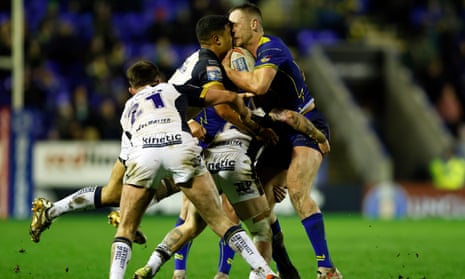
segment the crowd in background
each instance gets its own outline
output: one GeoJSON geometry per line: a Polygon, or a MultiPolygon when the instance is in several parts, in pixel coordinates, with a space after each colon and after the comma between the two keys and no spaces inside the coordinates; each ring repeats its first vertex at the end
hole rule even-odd
{"type": "MultiPolygon", "coordinates": [[[[67,0],[24,0],[26,25],[25,30],[25,107],[41,111],[42,125],[38,137],[44,139],[80,140],[85,139],[120,139],[119,117],[123,102],[128,98],[124,69],[132,59],[143,57],[156,62],[167,76],[197,47],[194,29],[196,21],[205,14],[225,14],[230,6],[237,4],[241,0],[67,0]]],[[[342,41],[363,40],[363,36],[355,27],[358,17],[369,18],[380,26],[393,26],[404,45],[402,52],[405,63],[411,68],[418,84],[424,88],[431,102],[437,109],[445,124],[456,137],[465,140],[465,1],[415,0],[376,1],[366,0],[317,0],[303,1],[270,0],[266,1],[252,1],[260,6],[264,14],[267,32],[279,35],[288,43],[298,56],[308,55],[309,44],[319,41],[323,43],[334,43],[342,41]],[[313,32],[310,40],[303,35],[313,32]]],[[[11,1],[1,1],[0,6],[0,55],[11,55],[11,1]]],[[[0,69],[0,106],[9,104],[11,100],[11,71],[0,69]]]]}

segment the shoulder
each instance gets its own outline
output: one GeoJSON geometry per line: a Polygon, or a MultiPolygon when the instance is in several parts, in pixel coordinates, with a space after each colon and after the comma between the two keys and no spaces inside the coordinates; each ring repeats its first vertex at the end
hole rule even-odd
{"type": "Polygon", "coordinates": [[[216,55],[210,50],[206,48],[202,48],[199,52],[199,58],[198,65],[203,66],[221,66],[221,63],[216,55]]]}
{"type": "Polygon", "coordinates": [[[279,37],[271,35],[265,35],[267,34],[263,35],[259,42],[259,47],[266,48],[278,48],[280,49],[287,48],[287,47],[283,40],[279,37]]]}

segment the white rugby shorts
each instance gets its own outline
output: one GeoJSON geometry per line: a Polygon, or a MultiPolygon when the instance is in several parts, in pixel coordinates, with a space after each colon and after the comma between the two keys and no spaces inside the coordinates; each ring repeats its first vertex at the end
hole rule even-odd
{"type": "MultiPolygon", "coordinates": [[[[212,175],[219,191],[225,193],[231,204],[234,204],[260,197],[263,193],[261,186],[257,185],[256,177],[252,169],[252,163],[250,158],[247,154],[247,149],[243,147],[248,145],[248,141],[247,144],[237,145],[233,145],[225,144],[207,148],[204,153],[205,164],[212,175]]],[[[240,139],[236,139],[236,141],[241,141],[240,139]]]]}
{"type": "Polygon", "coordinates": [[[132,147],[127,151],[126,172],[123,180],[124,184],[127,184],[149,188],[157,188],[163,178],[172,176],[175,183],[184,183],[196,176],[205,173],[207,170],[204,162],[200,154],[201,148],[198,144],[197,139],[193,138],[189,133],[181,132],[181,140],[172,143],[164,144],[158,144],[167,142],[166,138],[172,138],[172,136],[157,135],[144,141],[157,144],[145,144],[145,148],[141,145],[132,147]]]}

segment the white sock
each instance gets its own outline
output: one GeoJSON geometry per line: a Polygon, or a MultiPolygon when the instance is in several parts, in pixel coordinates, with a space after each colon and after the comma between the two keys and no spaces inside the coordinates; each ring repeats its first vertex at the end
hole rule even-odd
{"type": "Polygon", "coordinates": [[[116,240],[112,243],[111,252],[110,279],[124,279],[125,272],[129,261],[131,257],[132,250],[130,245],[126,242],[120,240],[114,239],[116,240]]]}
{"type": "Polygon", "coordinates": [[[170,250],[164,245],[160,243],[150,257],[146,265],[147,266],[151,267],[152,271],[152,276],[156,274],[162,265],[170,258],[172,254],[170,250]]]}
{"type": "Polygon", "coordinates": [[[229,239],[228,244],[235,252],[240,254],[244,259],[251,267],[254,270],[260,273],[262,272],[266,275],[267,274],[275,274],[271,269],[259,252],[251,239],[246,233],[245,231],[241,230],[233,233],[229,239]]]}
{"type": "Polygon", "coordinates": [[[94,197],[97,186],[92,186],[88,187],[85,187],[70,195],[69,195],[62,199],[53,203],[53,206],[49,209],[47,213],[49,218],[53,219],[61,215],[66,213],[80,210],[91,209],[95,208],[94,197]]]}
{"type": "Polygon", "coordinates": [[[249,279],[259,279],[262,277],[256,272],[257,271],[251,270],[249,274],[249,279]]]}

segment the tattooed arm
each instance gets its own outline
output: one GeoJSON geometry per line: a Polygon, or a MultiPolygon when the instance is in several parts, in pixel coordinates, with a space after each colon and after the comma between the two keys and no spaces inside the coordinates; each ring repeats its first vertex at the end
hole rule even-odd
{"type": "Polygon", "coordinates": [[[297,131],[307,135],[318,143],[320,149],[323,154],[327,154],[330,150],[330,146],[328,141],[325,135],[313,125],[313,123],[302,115],[297,112],[285,109],[274,109],[267,115],[274,121],[279,121],[285,123],[297,131]]]}

